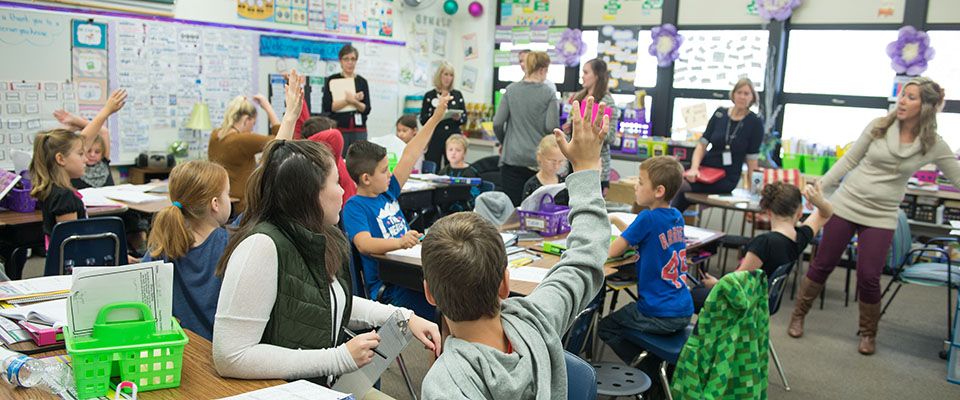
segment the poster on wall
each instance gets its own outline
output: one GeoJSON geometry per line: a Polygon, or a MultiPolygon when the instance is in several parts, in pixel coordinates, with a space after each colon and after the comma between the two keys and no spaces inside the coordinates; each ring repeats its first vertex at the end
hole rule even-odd
{"type": "Polygon", "coordinates": [[[462,74],[463,76],[461,84],[462,89],[468,92],[474,92],[475,87],[477,82],[478,72],[477,68],[470,66],[464,66],[462,70],[462,74]]]}
{"type": "Polygon", "coordinates": [[[464,59],[467,60],[478,59],[478,42],[476,33],[470,33],[462,36],[462,47],[464,55],[464,59]]]}
{"type": "Polygon", "coordinates": [[[73,48],[86,48],[106,50],[106,35],[107,29],[105,23],[97,23],[79,20],[72,20],[73,44],[73,48]]]}
{"type": "Polygon", "coordinates": [[[237,0],[237,15],[243,19],[247,19],[265,21],[274,21],[274,0],[237,0]]]}
{"type": "Polygon", "coordinates": [[[598,57],[607,62],[610,78],[609,89],[616,93],[629,93],[635,91],[634,82],[636,75],[636,66],[638,54],[638,28],[617,28],[610,26],[605,26],[599,30],[597,51],[598,57]]]}
{"type": "Polygon", "coordinates": [[[567,25],[567,16],[570,2],[565,0],[500,0],[501,5],[500,10],[501,24],[508,26],[531,26],[535,25],[556,26],[567,25]]]}
{"type": "Polygon", "coordinates": [[[432,49],[433,53],[438,56],[445,56],[446,40],[447,33],[446,29],[440,28],[434,28],[434,34],[432,44],[433,44],[432,49]]]}

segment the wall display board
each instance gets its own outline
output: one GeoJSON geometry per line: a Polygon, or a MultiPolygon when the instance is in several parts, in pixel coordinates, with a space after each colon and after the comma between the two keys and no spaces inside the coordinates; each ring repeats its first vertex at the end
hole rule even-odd
{"type": "Polygon", "coordinates": [[[582,26],[593,26],[612,25],[617,26],[628,25],[632,26],[643,25],[659,25],[661,21],[663,0],[583,0],[583,7],[582,26]]]}
{"type": "Polygon", "coordinates": [[[565,0],[500,0],[500,24],[508,26],[544,25],[551,26],[566,26],[568,18],[569,1],[565,0]]]}

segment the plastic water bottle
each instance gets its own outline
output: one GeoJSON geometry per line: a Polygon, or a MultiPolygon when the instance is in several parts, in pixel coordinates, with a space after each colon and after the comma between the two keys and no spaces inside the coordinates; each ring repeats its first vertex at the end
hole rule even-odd
{"type": "Polygon", "coordinates": [[[54,360],[37,359],[0,347],[0,376],[7,385],[26,387],[36,387],[51,393],[58,394],[68,391],[75,384],[72,375],[71,369],[64,363],[54,360]]]}

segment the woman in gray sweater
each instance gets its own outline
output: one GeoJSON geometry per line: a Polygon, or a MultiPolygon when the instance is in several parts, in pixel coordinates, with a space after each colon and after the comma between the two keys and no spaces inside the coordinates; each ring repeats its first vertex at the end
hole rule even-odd
{"type": "Polygon", "coordinates": [[[925,165],[934,162],[954,185],[960,187],[960,165],[948,145],[937,133],[936,115],[944,100],[944,90],[929,78],[919,77],[910,81],[905,87],[895,109],[886,116],[872,121],[852,147],[822,179],[823,187],[835,185],[846,175],[844,180],[831,199],[835,212],[824,228],[823,237],[815,258],[802,283],[788,331],[792,337],[802,337],[804,317],[819,294],[854,233],[858,233],[857,284],[859,289],[860,335],[859,352],[866,355],[875,353],[875,339],[881,311],[880,279],[897,223],[898,207],[904,195],[907,179],[925,165]]]}
{"type": "Polygon", "coordinates": [[[541,138],[559,127],[559,107],[556,89],[544,83],[550,62],[549,56],[543,52],[529,52],[525,60],[527,74],[523,80],[509,85],[502,97],[494,118],[494,131],[503,148],[499,162],[501,170],[501,180],[504,190],[515,206],[519,206],[522,199],[522,190],[527,180],[537,173],[537,148],[541,138]]]}

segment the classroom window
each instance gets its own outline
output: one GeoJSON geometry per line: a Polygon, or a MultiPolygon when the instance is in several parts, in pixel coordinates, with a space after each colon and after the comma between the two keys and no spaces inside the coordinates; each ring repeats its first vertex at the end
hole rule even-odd
{"type": "Polygon", "coordinates": [[[957,152],[960,148],[960,113],[937,113],[938,132],[941,136],[948,144],[953,151],[957,152]]]}
{"type": "Polygon", "coordinates": [[[890,66],[890,60],[885,51],[887,44],[897,39],[897,31],[808,30],[795,29],[790,31],[790,37],[786,57],[786,70],[784,80],[784,91],[792,93],[804,93],[888,97],[895,73],[890,66]]]}
{"type": "MultiPolygon", "coordinates": [[[[682,98],[674,98],[673,108],[672,127],[671,139],[676,140],[696,140],[702,135],[706,128],[707,123],[716,110],[721,107],[728,108],[732,107],[733,103],[729,99],[721,100],[714,99],[682,98]]],[[[755,105],[749,109],[754,112],[758,112],[758,106],[755,105]]]]}
{"type": "Polygon", "coordinates": [[[867,125],[874,119],[887,115],[886,109],[811,105],[797,104],[788,104],[784,106],[782,138],[786,140],[795,139],[802,139],[809,143],[814,143],[832,146],[843,146],[858,139],[867,125]]]}
{"type": "MultiPolygon", "coordinates": [[[[502,82],[516,82],[522,80],[524,76],[523,71],[519,65],[511,65],[498,68],[498,80],[502,82]]],[[[546,43],[527,43],[523,44],[505,43],[501,43],[500,50],[509,51],[519,49],[527,49],[533,51],[545,51],[554,47],[546,43]]],[[[551,64],[548,70],[546,79],[558,85],[564,83],[565,73],[565,66],[561,64],[551,64]]]]}
{"type": "MultiPolygon", "coordinates": [[[[767,53],[769,32],[765,30],[683,30],[679,32],[685,39],[680,51],[680,56],[674,63],[674,87],[679,88],[719,90],[730,90],[740,77],[748,77],[754,82],[758,91],[762,91],[764,87],[764,75],[767,62],[767,53]]],[[[645,51],[650,42],[649,34],[646,46],[640,46],[645,51]]],[[[647,56],[654,61],[655,67],[655,57],[647,56]]]]}
{"type": "Polygon", "coordinates": [[[933,60],[928,62],[928,70],[923,73],[924,76],[928,76],[946,89],[946,97],[951,100],[960,100],[960,52],[956,51],[958,42],[960,44],[960,31],[929,31],[930,43],[937,51],[933,60]]]}

